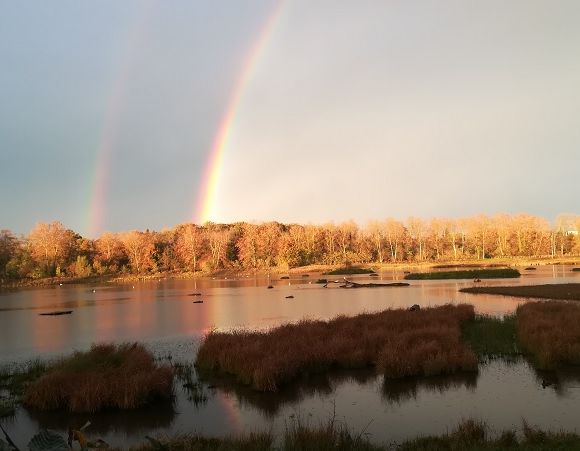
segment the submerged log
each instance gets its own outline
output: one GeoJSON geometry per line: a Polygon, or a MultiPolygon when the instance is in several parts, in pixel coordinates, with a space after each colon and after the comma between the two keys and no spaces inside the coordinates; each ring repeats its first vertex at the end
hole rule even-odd
{"type": "Polygon", "coordinates": [[[39,313],[39,315],[44,316],[54,316],[71,314],[73,311],[71,310],[67,310],[69,311],[56,311],[43,313],[39,313]]]}

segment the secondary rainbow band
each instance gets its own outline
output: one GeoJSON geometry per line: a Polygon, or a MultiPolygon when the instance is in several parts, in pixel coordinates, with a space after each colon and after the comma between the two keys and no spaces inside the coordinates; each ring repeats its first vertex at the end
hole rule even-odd
{"type": "Polygon", "coordinates": [[[152,0],[139,2],[138,13],[135,18],[127,33],[127,41],[123,50],[119,56],[118,72],[117,76],[113,82],[111,92],[106,107],[101,134],[96,152],[94,167],[95,171],[91,179],[91,189],[87,225],[88,237],[96,238],[102,231],[102,227],[105,216],[111,168],[111,161],[118,134],[118,129],[126,95],[126,90],[130,80],[133,61],[136,53],[143,45],[143,41],[147,33],[151,19],[155,16],[156,1],[152,0]]]}
{"type": "Polygon", "coordinates": [[[196,203],[193,220],[200,225],[215,218],[215,208],[221,170],[225,151],[228,145],[234,120],[245,90],[261,54],[266,45],[281,14],[283,3],[281,0],[271,13],[254,45],[249,52],[236,83],[226,109],[215,136],[202,178],[199,195],[196,203]]]}

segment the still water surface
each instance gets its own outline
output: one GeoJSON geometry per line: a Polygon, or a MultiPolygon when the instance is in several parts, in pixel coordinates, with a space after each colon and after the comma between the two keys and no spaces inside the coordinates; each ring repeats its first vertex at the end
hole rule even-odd
{"type": "MultiPolygon", "coordinates": [[[[542,428],[580,430],[580,376],[574,371],[538,375],[524,360],[513,362],[493,361],[480,367],[479,373],[443,378],[417,378],[400,381],[389,381],[369,371],[338,373],[301,382],[277,395],[259,393],[222,382],[206,381],[204,390],[207,400],[197,404],[188,399],[186,391],[177,382],[175,401],[139,411],[76,416],[31,412],[21,407],[13,418],[3,421],[5,427],[23,447],[36,430],[45,427],[64,431],[71,423],[77,426],[90,418],[93,424],[88,432],[113,444],[124,445],[141,442],[145,435],[199,432],[205,435],[220,435],[253,431],[280,431],[297,415],[315,425],[328,419],[333,412],[355,432],[365,431],[372,441],[385,444],[404,440],[421,434],[444,433],[464,418],[483,418],[493,429],[519,428],[523,419],[542,428]],[[550,387],[542,388],[542,379],[555,381],[550,387]]],[[[312,273],[309,278],[298,277],[290,280],[259,278],[230,279],[166,280],[121,285],[69,286],[0,292],[0,363],[22,362],[35,357],[50,357],[88,348],[94,342],[144,341],[161,357],[170,355],[176,361],[193,362],[200,338],[211,328],[228,329],[241,327],[264,328],[304,318],[331,318],[341,314],[350,315],[412,305],[431,306],[449,303],[472,303],[478,312],[499,315],[512,312],[525,299],[458,293],[459,288],[473,285],[473,281],[411,281],[409,287],[344,290],[333,284],[326,288],[314,283],[320,275],[312,273]],[[38,314],[57,310],[73,310],[73,314],[53,317],[38,314]],[[203,304],[194,304],[193,300],[203,300],[203,304]]],[[[553,266],[523,273],[521,279],[485,281],[481,284],[531,284],[579,282],[580,277],[567,266],[553,266]]],[[[402,272],[384,272],[375,282],[403,279],[402,272]]],[[[368,277],[355,276],[356,281],[369,281],[368,277]]]]}

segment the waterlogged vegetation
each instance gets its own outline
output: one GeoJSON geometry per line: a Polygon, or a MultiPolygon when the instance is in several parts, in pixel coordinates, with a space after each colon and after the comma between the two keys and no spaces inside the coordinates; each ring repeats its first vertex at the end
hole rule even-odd
{"type": "Polygon", "coordinates": [[[135,343],[116,345],[93,345],[88,352],[76,352],[71,356],[49,364],[43,375],[26,386],[23,395],[23,401],[26,406],[41,410],[63,409],[72,412],[94,412],[104,409],[133,409],[144,405],[154,399],[163,398],[167,399],[172,395],[174,370],[170,365],[157,365],[151,352],[142,345],[135,343]]]}
{"type": "Polygon", "coordinates": [[[372,314],[363,314],[352,317],[339,317],[330,321],[315,321],[305,320],[295,324],[287,324],[266,332],[256,331],[210,332],[205,338],[198,353],[196,365],[200,371],[233,375],[238,382],[250,385],[258,390],[275,391],[282,385],[298,377],[301,373],[318,372],[334,368],[362,368],[373,365],[389,379],[410,376],[448,374],[460,371],[477,371],[477,360],[475,355],[461,340],[461,326],[475,317],[472,305],[447,305],[418,311],[390,310],[372,314]]]}
{"type": "Polygon", "coordinates": [[[550,284],[536,285],[514,286],[476,287],[462,288],[461,292],[476,294],[492,294],[530,298],[540,298],[564,300],[573,300],[580,301],[580,283],[569,283],[567,284],[550,284]]]}
{"type": "Polygon", "coordinates": [[[580,305],[574,303],[558,302],[530,302],[518,307],[516,317],[516,324],[518,340],[523,350],[533,356],[534,362],[538,368],[552,370],[564,365],[580,365],[580,305]]]}
{"type": "Polygon", "coordinates": [[[530,356],[539,369],[553,369],[566,364],[580,364],[580,306],[561,302],[528,303],[518,307],[516,314],[501,318],[483,315],[475,316],[472,305],[446,306],[415,311],[389,310],[374,314],[365,314],[350,318],[340,317],[330,321],[304,321],[279,327],[267,332],[248,331],[224,332],[212,332],[207,335],[199,351],[196,365],[203,373],[232,375],[239,382],[264,391],[276,391],[282,385],[306,373],[323,371],[334,368],[354,368],[375,367],[388,378],[444,374],[477,369],[477,362],[493,358],[513,359],[524,354],[530,356]]]}
{"type": "Polygon", "coordinates": [[[494,268],[492,269],[479,269],[455,271],[442,271],[419,273],[413,273],[405,275],[405,279],[412,280],[435,280],[458,279],[481,279],[504,278],[516,278],[521,276],[518,270],[509,268],[494,268]]]}

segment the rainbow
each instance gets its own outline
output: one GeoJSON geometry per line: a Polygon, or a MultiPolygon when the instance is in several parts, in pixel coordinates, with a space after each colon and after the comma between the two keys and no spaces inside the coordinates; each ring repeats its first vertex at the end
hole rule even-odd
{"type": "Polygon", "coordinates": [[[91,190],[86,230],[89,237],[96,238],[101,231],[104,220],[111,168],[111,159],[118,132],[119,120],[123,109],[126,89],[130,79],[133,60],[137,50],[141,47],[150,21],[154,15],[155,2],[151,0],[140,4],[139,13],[129,31],[126,45],[121,54],[118,75],[114,82],[106,107],[101,134],[97,148],[93,174],[91,178],[91,190]]]}
{"type": "Polygon", "coordinates": [[[281,14],[283,1],[279,1],[263,27],[256,41],[249,51],[233,89],[228,103],[215,135],[202,177],[199,192],[194,209],[193,221],[199,224],[203,224],[215,218],[215,208],[221,170],[225,151],[229,143],[232,127],[246,88],[250,80],[259,59],[281,14]]]}

